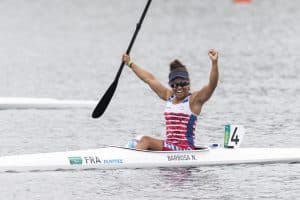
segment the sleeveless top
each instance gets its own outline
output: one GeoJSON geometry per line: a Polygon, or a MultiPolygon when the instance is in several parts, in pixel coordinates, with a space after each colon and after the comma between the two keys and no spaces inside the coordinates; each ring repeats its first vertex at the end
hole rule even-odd
{"type": "Polygon", "coordinates": [[[172,102],[175,96],[171,96],[167,101],[167,102],[164,114],[166,125],[166,138],[165,142],[176,146],[182,149],[187,149],[194,148],[195,128],[196,128],[197,116],[191,111],[190,106],[190,94],[181,102],[177,104],[173,104],[172,102]]]}

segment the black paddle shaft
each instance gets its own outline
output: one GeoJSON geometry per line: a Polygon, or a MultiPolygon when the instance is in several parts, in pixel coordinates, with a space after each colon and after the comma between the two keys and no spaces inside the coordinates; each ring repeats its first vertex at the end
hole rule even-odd
{"type": "MultiPolygon", "coordinates": [[[[119,78],[124,67],[124,61],[122,61],[118,71],[114,80],[101,99],[95,108],[92,114],[92,117],[95,118],[99,118],[105,111],[107,107],[110,102],[115,91],[119,80],[119,78]]],[[[148,1],[144,9],[141,17],[138,23],[137,23],[135,31],[129,45],[127,49],[126,54],[130,54],[131,49],[133,45],[137,35],[140,29],[146,14],[148,9],[150,5],[152,0],[148,0],[148,1]]]]}

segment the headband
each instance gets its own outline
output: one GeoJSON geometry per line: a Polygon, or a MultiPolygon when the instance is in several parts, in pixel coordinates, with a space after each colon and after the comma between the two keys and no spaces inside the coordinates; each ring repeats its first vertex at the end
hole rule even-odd
{"type": "Polygon", "coordinates": [[[170,72],[169,75],[169,82],[170,82],[177,78],[189,79],[189,75],[187,71],[178,70],[174,70],[170,72]]]}

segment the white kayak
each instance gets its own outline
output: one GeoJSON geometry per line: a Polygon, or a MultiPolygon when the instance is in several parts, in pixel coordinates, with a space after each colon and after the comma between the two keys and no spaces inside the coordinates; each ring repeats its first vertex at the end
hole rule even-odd
{"type": "Polygon", "coordinates": [[[198,150],[180,151],[145,151],[113,146],[110,146],[97,149],[84,150],[61,152],[8,156],[0,157],[0,172],[7,172],[57,170],[93,169],[109,169],[132,168],[179,167],[193,167],[218,165],[249,164],[256,163],[260,164],[267,163],[291,163],[300,162],[300,148],[233,148],[213,147],[202,148],[198,150]]]}
{"type": "Polygon", "coordinates": [[[96,106],[97,102],[96,101],[86,100],[60,100],[52,98],[37,98],[17,97],[0,97],[0,109],[54,109],[75,108],[92,108],[96,106]]]}
{"type": "Polygon", "coordinates": [[[202,147],[195,150],[179,151],[158,151],[138,150],[134,149],[137,142],[138,138],[131,140],[127,145],[127,147],[109,146],[96,149],[61,152],[6,156],[0,157],[0,171],[17,171],[32,171],[55,170],[93,169],[109,169],[132,168],[175,167],[194,167],[216,165],[249,164],[256,163],[260,164],[269,163],[295,163],[300,162],[300,148],[239,148],[243,138],[245,131],[243,126],[235,125],[225,125],[224,147],[218,144],[212,144],[207,147],[202,147]]]}

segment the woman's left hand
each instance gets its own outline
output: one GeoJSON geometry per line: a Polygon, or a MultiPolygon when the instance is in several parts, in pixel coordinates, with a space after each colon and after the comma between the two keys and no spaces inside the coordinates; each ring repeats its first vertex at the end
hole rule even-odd
{"type": "Polygon", "coordinates": [[[210,57],[211,61],[216,62],[218,59],[218,51],[217,51],[214,49],[210,49],[208,53],[209,57],[210,57]]]}

